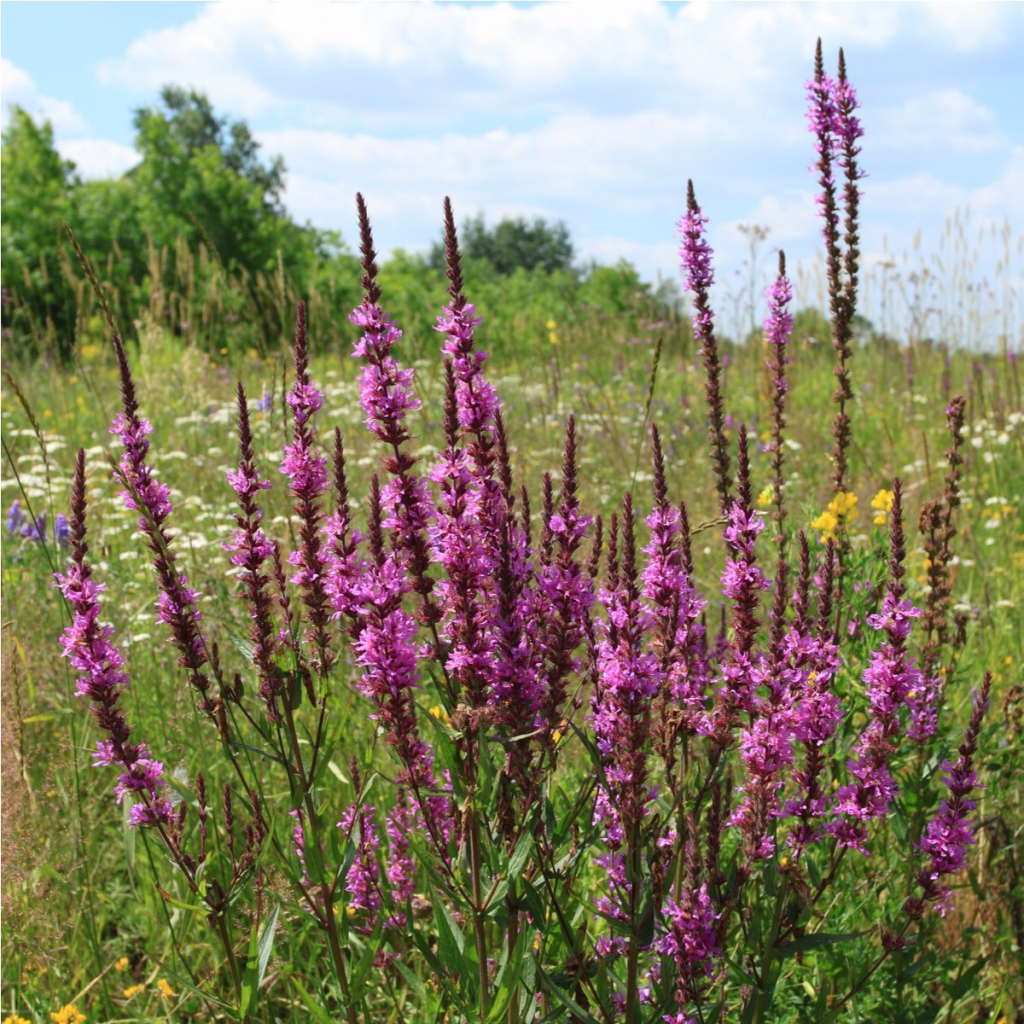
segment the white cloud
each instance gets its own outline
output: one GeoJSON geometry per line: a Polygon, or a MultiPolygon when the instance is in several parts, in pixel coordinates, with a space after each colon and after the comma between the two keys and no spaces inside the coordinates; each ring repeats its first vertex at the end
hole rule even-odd
{"type": "Polygon", "coordinates": [[[86,179],[106,178],[119,176],[139,161],[139,154],[132,148],[109,140],[93,139],[77,139],[59,144],[58,148],[62,156],[73,161],[80,176],[86,179]]]}
{"type": "Polygon", "coordinates": [[[35,117],[50,121],[56,133],[75,133],[85,130],[85,122],[70,103],[63,100],[38,94],[32,78],[23,70],[5,58],[0,58],[0,92],[2,96],[2,124],[6,128],[9,106],[18,105],[35,117]]]}
{"type": "MultiPolygon", "coordinates": [[[[760,109],[770,97],[800,88],[793,66],[806,78],[816,36],[844,41],[848,47],[873,52],[936,21],[935,31],[953,34],[971,20],[966,11],[925,8],[910,12],[893,5],[785,4],[690,4],[675,10],[649,3],[544,4],[523,8],[510,4],[210,4],[186,25],[145,34],[120,58],[100,66],[101,79],[153,90],[169,80],[200,86],[217,102],[250,117],[294,102],[330,121],[343,116],[381,124],[380,119],[488,109],[496,98],[515,97],[521,112],[632,103],[642,96],[646,105],[678,110],[699,99],[701,107],[760,109]]],[[[998,25],[1005,17],[993,10],[985,18],[998,25]]]]}
{"type": "Polygon", "coordinates": [[[912,97],[898,107],[883,111],[876,120],[877,129],[872,136],[872,144],[901,149],[919,150],[930,147],[969,152],[983,152],[1005,147],[1005,135],[999,130],[996,117],[992,110],[974,100],[958,88],[947,88],[912,97]]]}

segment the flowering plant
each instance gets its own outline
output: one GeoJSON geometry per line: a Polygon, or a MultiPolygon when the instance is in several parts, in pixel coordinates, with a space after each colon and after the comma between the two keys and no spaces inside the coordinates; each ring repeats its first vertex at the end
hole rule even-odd
{"type": "MultiPolygon", "coordinates": [[[[225,544],[249,627],[223,655],[192,583],[178,568],[171,491],[155,472],[128,356],[115,331],[123,407],[110,428],[123,447],[115,472],[156,570],[158,614],[201,714],[219,742],[216,757],[199,752],[185,780],[173,775],[133,730],[123,701],[131,676],[102,612],[103,589],[89,560],[85,453],[77,458],[70,527],[71,561],[56,580],[74,616],[61,641],[102,733],[93,760],[119,769],[116,798],[129,804],[129,825],[157,835],[170,858],[160,893],[173,906],[205,917],[223,953],[223,977],[197,978],[183,965],[176,982],[241,1021],[255,1020],[260,1000],[299,998],[322,1018],[357,1022],[406,1016],[487,1021],[765,1021],[786,987],[803,984],[809,1016],[833,1020],[890,958],[912,956],[933,907],[943,914],[972,838],[974,763],[989,684],[981,685],[956,762],[943,761],[948,798],[903,839],[916,864],[897,901],[861,911],[862,930],[830,931],[830,902],[893,829],[894,809],[906,791],[925,809],[932,772],[903,737],[927,744],[938,732],[940,662],[953,646],[941,593],[927,610],[929,654],[913,654],[913,626],[923,613],[906,598],[903,490],[899,478],[880,507],[888,525],[886,586],[866,618],[871,638],[840,628],[854,588],[842,530],[858,500],[846,487],[848,325],[856,297],[857,101],[842,64],[836,82],[823,74],[820,55],[811,94],[830,261],[836,253],[837,404],[832,511],[818,548],[788,526],[783,465],[791,289],[781,260],[765,326],[774,392],[771,496],[776,546],[772,567],[754,494],[747,427],[738,426],[734,464],[710,299],[713,257],[692,183],[681,228],[681,262],[695,298],[694,326],[707,370],[710,452],[718,482],[719,518],[693,528],[686,503],[670,497],[658,426],[650,429],[651,495],[626,494],[608,524],[584,511],[577,425],[568,418],[560,480],[545,475],[539,517],[517,478],[500,402],[474,338],[480,319],[466,296],[452,205],[443,207],[449,300],[438,317],[445,380],[443,447],[430,464],[414,450],[409,413],[418,408],[413,369],[400,362],[402,332],[384,307],[367,207],[357,196],[363,297],[353,312],[364,424],[381,451],[358,527],[340,430],[321,426],[324,396],[310,373],[306,307],[296,313],[290,436],[279,468],[294,512],[290,552],[267,524],[260,496],[275,485],[256,462],[245,387],[237,388],[238,462],[226,477],[238,500],[233,533],[225,544]],[[272,983],[266,968],[284,925],[319,938],[305,976],[272,983]],[[715,594],[698,591],[693,535],[720,526],[726,561],[715,594]],[[838,963],[843,989],[816,989],[800,970],[851,942],[862,955],[838,963]],[[847,253],[841,262],[832,159],[846,174],[847,253]],[[707,609],[722,603],[722,628],[710,632],[707,609]]],[[[949,565],[953,503],[939,506],[935,564],[949,565]]]]}

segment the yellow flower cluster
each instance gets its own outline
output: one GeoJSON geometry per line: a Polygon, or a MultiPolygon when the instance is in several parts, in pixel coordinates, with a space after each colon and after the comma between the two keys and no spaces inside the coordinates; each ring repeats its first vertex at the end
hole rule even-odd
{"type": "Polygon", "coordinates": [[[67,1004],[55,1013],[50,1014],[51,1019],[57,1024],[81,1024],[87,1019],[85,1015],[80,1012],[74,1004],[67,1004]]]}
{"type": "Polygon", "coordinates": [[[851,492],[838,492],[818,518],[810,524],[812,529],[821,531],[820,539],[822,543],[835,538],[837,530],[857,517],[858,511],[856,507],[858,500],[857,496],[851,492]]]}
{"type": "Polygon", "coordinates": [[[757,503],[759,507],[765,507],[773,504],[775,498],[774,485],[769,485],[763,489],[758,496],[757,503]]]}
{"type": "Polygon", "coordinates": [[[891,512],[893,500],[893,492],[883,488],[879,490],[874,498],[871,502],[871,507],[877,511],[873,521],[876,525],[884,525],[887,521],[887,515],[891,512]]]}
{"type": "Polygon", "coordinates": [[[124,998],[131,999],[145,990],[145,984],[140,983],[127,987],[123,992],[124,998]]]}
{"type": "Polygon", "coordinates": [[[451,725],[451,720],[449,714],[441,705],[433,705],[429,710],[429,714],[440,721],[443,721],[445,725],[451,725]]]}
{"type": "Polygon", "coordinates": [[[176,994],[169,983],[166,979],[160,978],[157,983],[162,995],[166,998],[172,998],[176,996],[176,994]]]}

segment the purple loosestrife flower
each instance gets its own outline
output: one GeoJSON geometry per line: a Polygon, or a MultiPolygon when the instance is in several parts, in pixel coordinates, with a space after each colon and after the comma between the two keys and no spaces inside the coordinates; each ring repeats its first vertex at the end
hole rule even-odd
{"type": "MultiPolygon", "coordinates": [[[[405,423],[406,414],[421,407],[412,390],[413,369],[401,368],[392,354],[392,348],[402,337],[402,331],[396,327],[393,320],[379,305],[380,291],[376,281],[377,269],[368,215],[361,195],[357,195],[364,273],[363,280],[364,298],[348,318],[363,332],[353,347],[353,357],[364,359],[366,364],[360,372],[360,402],[366,415],[366,427],[377,437],[396,451],[411,435],[405,423]]],[[[389,472],[400,473],[401,469],[389,467],[389,472]]]]}
{"type": "Polygon", "coordinates": [[[787,839],[797,858],[809,844],[823,837],[821,823],[830,810],[828,797],[822,791],[821,778],[825,765],[827,746],[834,736],[843,713],[840,700],[832,691],[831,686],[841,664],[839,650],[832,633],[832,597],[835,578],[835,552],[833,540],[827,543],[817,623],[810,619],[807,607],[810,582],[810,553],[805,534],[801,531],[799,536],[801,569],[798,587],[796,622],[786,636],[785,645],[791,673],[790,691],[793,704],[792,727],[794,737],[806,750],[803,767],[793,772],[797,792],[786,804],[781,816],[798,818],[787,839]]]}
{"type": "Polygon", "coordinates": [[[171,803],[159,794],[164,785],[162,763],[149,757],[146,745],[130,743],[130,728],[117,702],[130,683],[122,654],[112,642],[113,626],[100,624],[101,607],[99,598],[105,586],[93,580],[91,567],[87,560],[85,470],[85,452],[78,450],[72,500],[71,560],[64,574],[56,574],[56,584],[72,609],[73,619],[62,635],[63,654],[80,674],[76,684],[76,694],[90,699],[92,712],[108,738],[98,742],[93,758],[96,766],[118,765],[122,770],[115,790],[119,804],[126,793],[136,797],[129,813],[129,823],[134,826],[166,826],[176,818],[171,803]]]}
{"type": "Polygon", "coordinates": [[[928,903],[936,904],[941,915],[945,915],[950,906],[951,890],[939,883],[942,876],[960,873],[966,867],[966,852],[975,841],[975,826],[966,819],[977,803],[967,798],[979,785],[973,765],[982,720],[986,710],[991,686],[991,675],[987,674],[980,692],[975,695],[972,714],[964,739],[960,745],[956,762],[945,761],[942,766],[945,776],[943,780],[949,791],[949,797],[943,801],[937,814],[929,823],[919,844],[920,851],[930,859],[928,865],[917,873],[924,896],[907,901],[905,908],[912,919],[919,919],[928,903]]]}
{"type": "Polygon", "coordinates": [[[404,909],[414,895],[416,878],[416,865],[411,853],[410,836],[417,832],[425,832],[419,808],[410,805],[407,790],[400,790],[396,802],[387,815],[386,828],[388,839],[388,847],[386,873],[396,911],[388,923],[391,927],[401,928],[409,926],[404,909]]]}
{"type": "Polygon", "coordinates": [[[346,877],[346,889],[351,897],[348,905],[363,916],[356,928],[363,934],[373,933],[382,904],[378,857],[380,842],[374,817],[376,809],[370,805],[353,805],[346,809],[338,826],[355,843],[356,853],[346,877]]]}
{"type": "Polygon", "coordinates": [[[362,533],[353,527],[345,469],[344,451],[341,432],[336,427],[334,438],[334,484],[335,510],[325,525],[325,532],[331,543],[331,557],[328,569],[326,587],[336,618],[345,618],[348,622],[348,630],[354,636],[358,635],[360,620],[356,585],[367,565],[359,554],[359,546],[364,539],[362,533]]]}
{"type": "Polygon", "coordinates": [[[657,943],[660,954],[673,958],[676,970],[676,983],[675,1000],[680,1012],[676,1015],[665,1016],[663,1020],[675,1023],[696,1020],[684,1014],[684,1008],[694,1000],[703,981],[715,978],[716,962],[721,955],[718,939],[718,922],[721,916],[714,911],[706,882],[697,889],[688,886],[678,900],[666,899],[663,912],[668,931],[657,943]]]}
{"type": "Polygon", "coordinates": [[[601,637],[596,650],[599,683],[592,698],[593,725],[597,747],[602,759],[607,786],[602,786],[595,810],[606,826],[609,846],[614,850],[640,825],[653,794],[648,784],[647,756],[650,737],[652,703],[663,687],[664,673],[656,655],[644,649],[644,642],[653,624],[653,618],[640,599],[637,583],[632,496],[628,492],[623,505],[621,574],[617,565],[608,586],[599,595],[608,617],[598,625],[601,637]]]}
{"type": "Polygon", "coordinates": [[[296,568],[291,580],[300,588],[309,618],[308,641],[315,650],[314,668],[322,676],[326,676],[334,660],[329,629],[330,608],[326,585],[326,576],[331,554],[320,535],[324,516],[322,500],[327,488],[326,457],[316,443],[316,431],[309,423],[313,415],[322,408],[324,394],[313,385],[308,373],[307,326],[305,304],[300,301],[297,312],[294,353],[295,367],[295,383],[286,398],[294,417],[292,443],[286,446],[280,472],[288,477],[290,493],[299,522],[300,547],[289,556],[289,562],[296,568]]]}
{"type": "Polygon", "coordinates": [[[824,72],[820,38],[816,48],[814,77],[807,85],[809,127],[814,135],[818,159],[814,169],[818,172],[820,191],[817,199],[823,218],[833,346],[836,354],[835,376],[838,384],[832,399],[839,405],[833,421],[832,477],[837,494],[846,490],[847,452],[850,441],[850,419],[845,407],[853,400],[848,364],[852,354],[852,323],[855,311],[859,268],[859,239],[858,216],[860,193],[856,183],[862,175],[856,163],[860,149],[856,141],[864,134],[856,116],[857,101],[855,92],[847,80],[844,54],[840,50],[838,82],[824,72]],[[843,201],[845,212],[843,241],[846,253],[841,252],[838,192],[834,174],[837,165],[844,173],[843,201]]]}
{"type": "Polygon", "coordinates": [[[120,494],[126,509],[140,511],[138,525],[152,554],[160,591],[157,601],[157,619],[169,626],[172,642],[179,652],[179,664],[187,670],[190,683],[200,696],[200,709],[212,717],[218,704],[210,694],[211,683],[204,669],[208,662],[206,645],[199,626],[202,616],[197,606],[198,594],[188,583],[187,576],[177,571],[175,564],[176,557],[170,545],[171,537],[164,526],[172,510],[169,487],[157,479],[147,461],[149,446],[147,436],[154,430],[148,419],[140,418],[131,372],[120,337],[115,334],[113,340],[119,367],[123,411],[114,418],[110,431],[120,437],[124,449],[117,474],[125,488],[120,494]]]}
{"type": "Polygon", "coordinates": [[[792,297],[792,287],[786,273],[784,252],[779,252],[779,275],[767,291],[769,312],[764,325],[765,341],[769,349],[769,357],[766,364],[772,377],[773,403],[773,420],[772,441],[765,447],[772,454],[774,515],[777,529],[777,539],[780,549],[784,551],[785,539],[784,521],[785,517],[784,497],[785,483],[783,472],[785,453],[783,434],[786,425],[785,412],[786,396],[791,387],[785,369],[791,360],[787,353],[794,322],[789,307],[792,297]]]}
{"type": "Polygon", "coordinates": [[[375,474],[371,481],[369,540],[372,557],[363,573],[354,583],[353,603],[359,608],[362,624],[353,646],[357,663],[363,671],[356,687],[376,706],[371,718],[382,728],[402,767],[397,776],[398,785],[408,788],[422,811],[423,819],[439,852],[444,853],[451,827],[451,815],[447,798],[441,795],[434,773],[432,751],[418,733],[414,695],[419,686],[418,679],[415,619],[402,608],[402,598],[411,589],[396,552],[385,553],[381,519],[382,515],[379,482],[375,474]]]}
{"type": "Polygon", "coordinates": [[[248,407],[243,386],[239,382],[237,390],[239,443],[239,464],[237,470],[228,471],[227,478],[238,499],[239,511],[235,515],[236,529],[231,539],[223,544],[224,549],[231,552],[230,562],[239,568],[238,580],[249,609],[251,621],[249,635],[260,680],[259,693],[271,714],[276,715],[275,698],[282,684],[282,679],[274,663],[273,656],[278,644],[271,612],[273,601],[269,588],[270,579],[264,570],[265,563],[274,556],[276,546],[262,530],[263,510],[257,505],[259,492],[270,488],[270,481],[261,479],[255,465],[248,407]]]}
{"type": "Polygon", "coordinates": [[[691,731],[696,731],[707,681],[707,670],[703,647],[704,630],[699,620],[707,602],[696,594],[683,549],[685,506],[675,507],[668,502],[663,453],[658,428],[652,424],[654,506],[645,521],[651,532],[651,540],[645,548],[646,564],[641,576],[643,594],[657,625],[650,645],[660,653],[661,667],[666,677],[667,695],[684,709],[684,722],[691,731]]]}
{"type": "Polygon", "coordinates": [[[456,228],[450,200],[446,196],[444,204],[446,271],[450,301],[439,317],[435,329],[446,336],[441,351],[451,358],[457,384],[455,391],[458,426],[469,439],[468,450],[473,469],[474,484],[471,511],[485,526],[484,532],[493,547],[497,540],[497,521],[502,509],[498,482],[494,479],[496,417],[501,406],[496,391],[483,375],[483,367],[488,358],[487,353],[475,348],[475,330],[483,320],[475,316],[475,310],[462,293],[463,280],[456,228]]]}
{"type": "Polygon", "coordinates": [[[545,532],[541,547],[548,546],[548,556],[542,554],[539,567],[535,570],[536,597],[529,630],[536,635],[536,643],[544,657],[541,718],[545,731],[543,742],[550,751],[554,746],[554,733],[561,728],[567,693],[568,679],[580,667],[574,653],[588,636],[591,610],[595,597],[592,577],[580,563],[579,550],[593,518],[582,513],[578,494],[577,442],[575,417],[571,415],[567,421],[558,509],[554,510],[549,477],[545,476],[545,532]]]}
{"type": "Polygon", "coordinates": [[[367,414],[367,427],[391,449],[381,462],[392,478],[383,489],[382,501],[389,514],[383,525],[391,530],[412,579],[412,588],[421,598],[420,616],[434,631],[443,613],[431,598],[434,582],[428,574],[430,559],[425,532],[435,512],[425,481],[411,471],[417,460],[401,447],[412,436],[405,423],[406,414],[421,405],[411,392],[413,370],[400,368],[390,351],[402,334],[379,306],[381,291],[376,279],[378,271],[369,217],[362,195],[357,194],[364,299],[349,318],[364,331],[353,350],[353,356],[366,359],[360,382],[361,402],[367,414]]]}
{"type": "Polygon", "coordinates": [[[470,458],[459,442],[457,383],[452,363],[445,363],[446,378],[444,426],[447,444],[432,475],[441,488],[435,526],[429,530],[436,558],[445,571],[445,577],[436,585],[435,592],[446,613],[439,626],[441,637],[448,643],[447,670],[472,708],[480,708],[487,700],[495,658],[489,620],[495,563],[491,553],[482,541],[482,523],[470,508],[473,488],[470,458]]]}
{"type": "Polygon", "coordinates": [[[887,766],[901,728],[900,711],[907,701],[908,695],[921,685],[920,673],[907,653],[907,642],[913,619],[920,616],[920,611],[904,598],[906,588],[902,581],[905,555],[902,521],[902,483],[897,478],[894,482],[890,529],[889,585],[880,614],[868,617],[868,625],[886,636],[879,651],[872,653],[869,665],[862,676],[869,701],[869,721],[855,748],[857,760],[848,762],[849,771],[856,781],[839,789],[835,809],[837,819],[831,828],[842,846],[856,848],[866,853],[866,825],[873,819],[886,816],[898,787],[887,766]]]}
{"type": "Polygon", "coordinates": [[[726,422],[721,385],[722,362],[719,356],[714,330],[714,314],[710,305],[709,292],[714,280],[711,258],[712,250],[706,239],[707,220],[696,201],[693,185],[690,180],[687,195],[687,212],[678,223],[678,232],[682,237],[680,256],[686,289],[694,293],[693,329],[695,338],[699,343],[706,373],[706,391],[712,463],[715,469],[720,505],[723,514],[728,511],[732,487],[728,442],[725,434],[726,422]]]}
{"type": "Polygon", "coordinates": [[[749,858],[769,860],[775,853],[774,839],[768,834],[771,821],[780,814],[777,794],[784,784],[783,772],[793,764],[794,707],[795,687],[801,676],[790,666],[790,649],[786,642],[789,632],[786,620],[788,601],[787,577],[788,567],[784,555],[780,553],[774,585],[775,595],[771,616],[770,638],[767,652],[758,659],[753,677],[764,692],[756,696],[757,714],[743,730],[740,743],[740,752],[748,777],[739,788],[743,795],[742,803],[730,818],[729,825],[739,825],[745,838],[745,848],[749,858]]]}
{"type": "Polygon", "coordinates": [[[728,552],[725,568],[721,576],[722,594],[733,602],[732,620],[733,634],[720,671],[723,682],[712,714],[711,727],[717,743],[724,745],[729,742],[732,726],[739,711],[757,712],[757,700],[755,692],[760,680],[752,651],[759,624],[757,615],[761,592],[770,589],[770,583],[756,564],[755,540],[765,527],[764,520],[753,511],[751,503],[746,427],[741,424],[739,431],[738,499],[732,503],[728,525],[723,532],[728,552]]]}

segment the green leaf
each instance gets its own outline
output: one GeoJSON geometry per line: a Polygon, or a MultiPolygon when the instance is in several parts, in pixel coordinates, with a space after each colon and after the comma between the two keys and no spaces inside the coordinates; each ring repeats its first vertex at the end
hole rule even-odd
{"type": "Polygon", "coordinates": [[[303,987],[296,977],[292,976],[291,981],[292,985],[311,1014],[311,1018],[319,1024],[337,1024],[337,1018],[333,1017],[326,1013],[308,992],[303,987]]]}
{"type": "Polygon", "coordinates": [[[463,974],[466,970],[464,953],[465,945],[465,938],[444,902],[432,887],[430,893],[438,935],[438,955],[446,968],[453,974],[463,974]]]}
{"type": "Polygon", "coordinates": [[[535,840],[535,835],[532,828],[527,828],[516,844],[508,865],[507,873],[510,878],[517,879],[521,876],[532,852],[535,840]]]}
{"type": "Polygon", "coordinates": [[[205,906],[188,904],[177,899],[157,884],[156,888],[163,900],[180,909],[193,913],[209,913],[209,908],[205,906]]]}
{"type": "Polygon", "coordinates": [[[583,1024],[599,1024],[599,1022],[582,1008],[570,995],[555,984],[550,975],[546,974],[538,965],[537,969],[540,976],[543,987],[561,1003],[583,1024]]]}
{"type": "Polygon", "coordinates": [[[363,988],[369,976],[374,964],[375,955],[380,944],[380,940],[383,928],[382,920],[378,918],[374,931],[367,941],[366,948],[352,970],[351,991],[353,1001],[358,1001],[361,996],[363,988]]]}
{"type": "Polygon", "coordinates": [[[262,984],[266,971],[273,946],[280,907],[280,903],[276,903],[273,908],[264,926],[259,940],[258,949],[257,990],[262,984]]]}
{"type": "Polygon", "coordinates": [[[249,665],[255,664],[255,646],[249,638],[228,629],[226,632],[230,640],[249,665]]]}
{"type": "Polygon", "coordinates": [[[522,929],[518,934],[516,943],[511,958],[506,957],[495,979],[496,994],[487,1019],[489,1024],[496,1024],[506,1015],[509,1006],[516,995],[519,984],[522,963],[526,952],[530,929],[522,929]]]}

